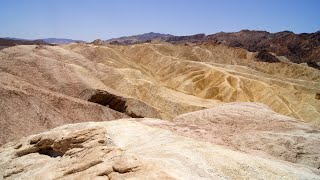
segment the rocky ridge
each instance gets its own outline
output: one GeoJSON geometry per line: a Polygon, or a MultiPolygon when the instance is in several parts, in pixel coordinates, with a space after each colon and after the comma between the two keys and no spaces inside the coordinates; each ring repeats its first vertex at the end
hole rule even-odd
{"type": "MultiPolygon", "coordinates": [[[[289,163],[273,159],[269,159],[231,150],[224,147],[179,136],[169,131],[154,127],[148,126],[126,119],[116,121],[93,123],[84,123],[61,126],[45,133],[27,137],[17,142],[7,144],[0,149],[0,156],[2,160],[0,164],[0,172],[4,179],[30,178],[41,179],[130,179],[245,179],[249,178],[276,179],[320,179],[318,170],[298,164],[289,163]]],[[[161,124],[162,120],[152,119],[140,119],[155,124],[161,124]]]]}
{"type": "Polygon", "coordinates": [[[1,137],[0,159],[0,179],[195,179],[320,179],[320,165],[318,148],[320,144],[319,114],[320,110],[319,98],[320,80],[319,71],[301,64],[293,63],[277,56],[278,62],[267,52],[251,52],[241,48],[227,46],[216,41],[196,43],[178,43],[152,42],[128,45],[112,44],[106,45],[101,41],[91,44],[77,43],[56,46],[34,45],[23,45],[6,48],[0,51],[0,109],[1,137]],[[263,63],[257,56],[270,60],[263,63]]]}
{"type": "Polygon", "coordinates": [[[245,49],[251,52],[256,52],[260,54],[257,58],[262,61],[270,62],[289,61],[296,63],[305,63],[309,66],[320,70],[320,31],[312,33],[305,33],[297,34],[287,31],[272,33],[265,31],[243,30],[238,32],[228,32],[230,33],[222,32],[208,35],[202,34],[198,34],[186,36],[181,36],[165,35],[157,33],[149,33],[141,35],[117,38],[105,41],[103,42],[107,43],[127,45],[134,44],[155,41],[161,41],[176,44],[201,43],[213,42],[219,44],[221,44],[232,47],[237,47],[245,49]]]}

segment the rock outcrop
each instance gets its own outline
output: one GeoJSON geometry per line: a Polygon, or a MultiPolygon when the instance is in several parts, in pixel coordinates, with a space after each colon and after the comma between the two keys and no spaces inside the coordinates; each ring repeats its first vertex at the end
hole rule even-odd
{"type": "MultiPolygon", "coordinates": [[[[320,128],[320,71],[303,64],[292,63],[288,58],[271,51],[262,49],[257,52],[251,52],[242,48],[227,46],[218,39],[202,42],[207,36],[197,34],[195,43],[190,43],[188,37],[177,38],[181,43],[166,43],[152,40],[148,43],[135,43],[131,45],[106,44],[102,40],[92,44],[78,43],[54,46],[38,45],[24,45],[11,47],[0,50],[0,132],[0,179],[251,179],[320,179],[320,128]]],[[[253,32],[242,32],[250,45],[252,39],[263,38],[266,32],[253,33],[252,37],[247,37],[253,32]]]]}
{"type": "Polygon", "coordinates": [[[169,37],[166,41],[166,42],[175,43],[194,43],[203,42],[205,40],[206,36],[205,34],[194,34],[196,35],[184,36],[179,36],[169,37]]]}
{"type": "Polygon", "coordinates": [[[320,154],[319,150],[320,142],[320,129],[312,126],[306,123],[300,122],[295,119],[275,113],[268,107],[262,104],[250,103],[229,103],[213,108],[189,113],[181,115],[175,118],[172,123],[163,123],[159,124],[146,121],[141,121],[147,124],[171,130],[181,135],[186,136],[203,141],[221,145],[252,154],[263,155],[270,158],[271,157],[295,163],[303,164],[312,167],[316,169],[320,169],[320,154]]]}
{"type": "Polygon", "coordinates": [[[42,89],[24,81],[24,80],[15,76],[5,73],[0,73],[0,94],[1,98],[0,105],[0,129],[1,133],[0,140],[0,145],[6,142],[29,135],[45,131],[54,127],[69,123],[73,123],[89,121],[103,121],[124,118],[129,116],[100,105],[75,98],[47,90],[42,89]]]}
{"type": "Polygon", "coordinates": [[[283,56],[295,63],[307,63],[307,65],[316,69],[320,69],[319,63],[320,55],[320,32],[296,34],[290,31],[286,31],[274,33],[270,33],[266,31],[242,30],[243,31],[229,33],[221,32],[209,35],[199,34],[184,36],[163,35],[158,33],[149,33],[141,35],[116,38],[105,41],[112,44],[116,41],[119,44],[126,45],[143,43],[149,40],[167,42],[177,44],[200,43],[214,42],[232,47],[237,47],[245,49],[251,52],[256,52],[262,55],[257,57],[259,60],[267,62],[277,62],[280,60],[276,57],[272,57],[269,53],[273,53],[277,56],[283,56]]]}
{"type": "Polygon", "coordinates": [[[208,35],[202,34],[198,34],[186,36],[177,36],[155,33],[148,33],[140,35],[116,38],[105,41],[105,42],[113,44],[118,44],[127,45],[143,43],[149,40],[167,42],[175,44],[201,43],[214,42],[232,47],[237,47],[245,49],[251,52],[256,52],[262,55],[257,57],[259,60],[267,62],[278,62],[280,59],[268,53],[273,53],[277,56],[281,56],[286,57],[290,61],[296,63],[307,63],[307,65],[316,69],[320,69],[319,61],[320,57],[320,32],[296,34],[290,31],[286,31],[274,33],[270,33],[266,31],[242,30],[243,31],[229,33],[223,32],[208,35]]]}
{"type": "MultiPolygon", "coordinates": [[[[4,179],[246,179],[250,178],[257,179],[319,179],[318,172],[308,167],[247,154],[231,150],[225,147],[203,142],[199,142],[192,139],[177,135],[169,131],[141,124],[127,119],[107,122],[85,123],[62,126],[47,132],[27,137],[19,141],[9,143],[0,148],[0,177],[4,179]]],[[[161,123],[161,120],[153,119],[144,120],[161,123]]]]}
{"type": "Polygon", "coordinates": [[[135,118],[152,117],[157,118],[161,118],[161,116],[157,111],[157,110],[150,106],[134,98],[130,97],[126,97],[126,95],[110,91],[100,90],[86,90],[81,93],[82,99],[84,98],[90,102],[100,104],[114,110],[125,114],[131,117],[135,118]]]}
{"type": "MultiPolygon", "coordinates": [[[[2,143],[27,135],[38,133],[65,123],[73,123],[87,121],[104,121],[127,117],[147,117],[171,120],[182,114],[214,107],[227,102],[258,102],[270,106],[272,110],[316,125],[320,124],[320,103],[318,96],[320,85],[320,72],[312,68],[288,62],[272,63],[261,62],[255,59],[256,54],[243,49],[229,47],[216,43],[193,45],[152,44],[148,43],[125,46],[107,46],[83,44],[73,44],[57,46],[16,46],[0,50],[0,69],[1,73],[0,86],[2,88],[0,121],[3,132],[0,139],[2,143]],[[82,95],[87,90],[99,90],[113,94],[121,105],[112,106],[117,112],[105,106],[88,102],[90,98],[82,95]]],[[[104,97],[110,97],[104,95],[100,93],[104,97]]]]}
{"type": "Polygon", "coordinates": [[[288,58],[291,62],[298,63],[309,63],[313,67],[320,70],[320,66],[314,63],[318,63],[320,58],[320,31],[313,33],[308,33],[296,34],[292,32],[288,31],[279,32],[275,33],[271,33],[264,31],[258,31],[242,30],[242,31],[231,33],[225,33],[223,32],[209,35],[201,41],[215,40],[225,45],[233,47],[240,47],[252,52],[270,52],[274,53],[278,56],[284,56],[288,58]]]}
{"type": "Polygon", "coordinates": [[[278,58],[274,56],[265,50],[258,52],[258,55],[257,53],[256,58],[260,60],[265,62],[272,63],[281,62],[278,58]]]}

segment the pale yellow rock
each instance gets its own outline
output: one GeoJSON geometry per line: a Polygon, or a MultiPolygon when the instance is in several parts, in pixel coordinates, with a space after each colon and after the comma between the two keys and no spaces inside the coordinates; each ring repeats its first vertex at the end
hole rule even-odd
{"type": "Polygon", "coordinates": [[[315,69],[296,64],[286,62],[276,63],[257,62],[254,58],[254,54],[239,48],[228,47],[221,45],[193,45],[189,46],[164,44],[152,44],[148,43],[128,46],[101,46],[81,44],[73,44],[61,46],[42,46],[38,48],[34,46],[17,46],[0,51],[1,69],[5,72],[21,78],[30,83],[42,88],[75,97],[80,98],[83,91],[89,89],[114,90],[123,94],[140,100],[156,109],[163,119],[172,119],[178,115],[189,112],[213,107],[221,103],[239,101],[264,103],[271,107],[276,112],[319,125],[320,121],[320,101],[314,97],[320,92],[320,72],[315,69]]]}
{"type": "Polygon", "coordinates": [[[222,102],[236,102],[240,101],[249,102],[258,102],[263,103],[271,107],[276,112],[303,120],[318,125],[320,121],[320,101],[315,98],[320,89],[320,72],[315,69],[301,65],[286,62],[276,63],[268,63],[255,61],[253,54],[243,49],[227,47],[222,45],[195,45],[191,46],[162,44],[151,44],[150,43],[126,46],[94,46],[86,45],[80,46],[75,44],[64,46],[64,48],[83,55],[88,58],[96,62],[103,63],[116,69],[115,75],[116,79],[105,77],[103,80],[104,83],[121,92],[137,98],[167,113],[167,118],[172,118],[180,114],[205,108],[213,107],[222,102]]]}
{"type": "Polygon", "coordinates": [[[42,132],[47,130],[64,124],[91,121],[101,121],[112,120],[122,118],[128,118],[129,116],[100,105],[62,94],[41,88],[33,85],[16,76],[6,73],[0,72],[0,145],[9,141],[29,135],[42,132]]]}
{"type": "Polygon", "coordinates": [[[148,43],[126,46],[102,46],[83,44],[73,44],[61,46],[19,46],[3,49],[0,53],[0,67],[2,71],[21,78],[27,82],[42,88],[81,99],[81,93],[88,89],[97,89],[109,91],[112,89],[127,96],[138,99],[156,110],[162,119],[172,119],[178,115],[189,112],[213,107],[223,102],[258,102],[268,105],[276,112],[319,125],[320,121],[320,102],[316,97],[320,90],[320,72],[315,69],[301,65],[286,62],[276,63],[257,62],[254,58],[254,54],[243,49],[228,47],[221,45],[192,45],[188,46],[167,44],[153,44],[148,43]]]}
{"type": "MultiPolygon", "coordinates": [[[[93,122],[65,125],[44,133],[27,137],[19,141],[6,144],[0,150],[0,178],[5,179],[107,179],[220,179],[320,179],[320,177],[305,166],[243,153],[231,150],[225,147],[195,140],[175,134],[167,130],[149,126],[126,119],[106,122],[93,122]]],[[[148,121],[162,122],[156,119],[144,119],[148,121]]]]}
{"type": "Polygon", "coordinates": [[[320,130],[316,126],[320,127],[320,71],[301,64],[294,64],[284,57],[279,57],[281,63],[272,63],[260,62],[255,59],[256,54],[243,49],[214,44],[197,44],[175,45],[167,43],[148,43],[125,46],[117,45],[103,45],[98,42],[91,44],[72,44],[57,46],[18,46],[2,49],[0,55],[0,145],[11,141],[0,148],[0,179],[241,179],[320,179],[320,130]]]}
{"type": "Polygon", "coordinates": [[[229,147],[235,150],[263,156],[270,158],[275,158],[295,163],[303,164],[311,167],[317,170],[320,168],[320,153],[319,149],[320,143],[320,129],[311,125],[290,117],[281,115],[273,111],[265,105],[256,103],[227,103],[216,107],[209,109],[188,113],[176,117],[173,122],[157,122],[141,119],[142,122],[148,125],[164,128],[175,132],[181,135],[191,137],[200,141],[209,142],[229,147]]]}

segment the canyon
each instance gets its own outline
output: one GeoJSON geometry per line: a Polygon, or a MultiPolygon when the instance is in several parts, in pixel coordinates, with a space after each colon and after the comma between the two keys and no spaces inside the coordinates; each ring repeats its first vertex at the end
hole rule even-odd
{"type": "Polygon", "coordinates": [[[320,179],[320,72],[317,68],[319,58],[319,32],[298,35],[287,32],[275,34],[263,32],[242,31],[234,34],[222,33],[211,35],[176,36],[153,33],[151,39],[146,35],[140,39],[135,36],[128,37],[132,42],[125,38],[106,41],[98,40],[91,43],[82,42],[57,45],[32,43],[31,45],[8,45],[0,50],[0,152],[0,179],[191,179],[320,179]],[[287,41],[281,41],[285,38],[292,39],[287,41]]]}

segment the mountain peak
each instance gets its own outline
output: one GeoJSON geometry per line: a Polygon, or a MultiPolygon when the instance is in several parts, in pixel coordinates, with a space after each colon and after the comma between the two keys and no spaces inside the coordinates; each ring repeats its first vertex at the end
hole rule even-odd
{"type": "Polygon", "coordinates": [[[106,41],[107,42],[117,41],[117,42],[125,44],[130,44],[135,43],[144,42],[152,40],[165,40],[170,37],[173,37],[173,35],[169,34],[164,34],[152,32],[148,32],[150,33],[139,34],[139,35],[126,36],[117,38],[113,38],[106,41]]]}

